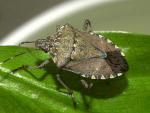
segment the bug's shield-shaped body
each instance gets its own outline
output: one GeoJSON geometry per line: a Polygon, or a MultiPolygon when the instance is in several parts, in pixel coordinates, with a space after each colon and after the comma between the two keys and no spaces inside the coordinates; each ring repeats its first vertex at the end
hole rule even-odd
{"type": "MultiPolygon", "coordinates": [[[[45,52],[50,54],[57,67],[80,74],[84,77],[95,79],[102,79],[113,78],[121,75],[128,70],[128,65],[124,55],[118,47],[112,42],[106,38],[100,35],[90,32],[80,31],[68,24],[66,24],[59,29],[58,29],[56,34],[54,36],[48,37],[46,38],[48,39],[38,39],[37,41],[33,41],[31,42],[35,42],[35,46],[40,48],[38,49],[33,49],[36,50],[42,49],[45,52]]],[[[39,66],[32,66],[24,65],[12,71],[14,71],[14,72],[23,68],[41,68],[45,66],[45,65],[49,63],[49,59],[48,59],[39,66]]],[[[31,51],[33,50],[29,50],[29,51],[24,52],[9,58],[2,62],[0,64],[2,64],[7,61],[15,57],[31,51]]],[[[85,23],[87,21],[90,26],[90,21],[86,19],[85,23]]],[[[87,27],[86,23],[84,28],[86,31],[87,27]]],[[[23,42],[20,44],[28,43],[32,43],[30,42],[23,42]]]]}
{"type": "Polygon", "coordinates": [[[53,61],[55,62],[57,66],[66,70],[71,71],[75,73],[80,74],[84,77],[95,79],[101,79],[114,78],[114,77],[122,75],[122,73],[127,71],[128,69],[128,65],[125,59],[124,55],[118,47],[105,37],[93,33],[89,33],[84,31],[80,31],[68,24],[65,24],[65,25],[61,27],[59,31],[52,37],[46,42],[50,42],[50,44],[46,43],[45,44],[49,45],[50,50],[49,52],[52,57],[53,61]]]}
{"type": "MultiPolygon", "coordinates": [[[[60,28],[59,29],[59,25],[57,28],[57,32],[55,35],[51,36],[46,39],[38,39],[37,41],[27,42],[29,41],[20,43],[21,44],[27,43],[31,43],[35,42],[35,46],[39,48],[37,48],[21,53],[9,58],[2,62],[0,62],[0,64],[2,64],[13,58],[28,52],[35,50],[42,50],[50,54],[54,62],[57,66],[57,67],[61,68],[65,70],[71,71],[75,73],[80,74],[84,77],[90,78],[93,79],[102,79],[113,78],[121,75],[128,70],[128,65],[125,59],[124,55],[118,47],[109,40],[102,36],[95,34],[91,32],[86,32],[88,26],[89,24],[90,30],[92,32],[92,28],[89,20],[85,20],[84,26],[83,27],[83,31],[80,31],[68,24],[66,24],[60,28]]],[[[13,73],[19,70],[29,68],[40,69],[42,68],[50,62],[49,58],[42,63],[38,66],[23,65],[13,70],[13,73]]],[[[72,97],[75,106],[77,105],[72,91],[69,88],[60,78],[60,71],[56,76],[57,80],[66,88],[72,97]]],[[[93,84],[88,85],[85,80],[81,79],[81,83],[85,86],[84,87],[88,89],[92,87],[93,84]]]]}

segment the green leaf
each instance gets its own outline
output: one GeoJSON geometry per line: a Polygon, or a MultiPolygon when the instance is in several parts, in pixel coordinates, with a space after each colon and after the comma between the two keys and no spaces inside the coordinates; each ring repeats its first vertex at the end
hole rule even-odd
{"type": "MultiPolygon", "coordinates": [[[[122,113],[150,113],[150,35],[137,34],[122,32],[104,32],[95,32],[102,35],[114,42],[123,52],[126,56],[129,66],[129,71],[124,74],[123,76],[112,79],[106,80],[97,80],[85,79],[88,83],[95,82],[92,88],[88,90],[84,88],[80,82],[81,77],[78,75],[67,71],[63,71],[60,76],[61,78],[69,88],[73,90],[76,102],[78,103],[78,106],[74,107],[71,97],[68,93],[66,89],[56,80],[56,75],[59,70],[55,65],[52,60],[50,62],[45,68],[41,69],[29,69],[19,70],[14,74],[10,71],[20,66],[25,65],[29,65],[38,66],[45,60],[51,57],[42,51],[38,50],[33,51],[14,58],[0,65],[0,113],[59,113],[63,112],[68,113],[76,113],[74,112],[83,113],[122,113]]],[[[18,47],[14,46],[0,46],[0,63],[10,57],[28,50],[33,48],[18,47]]]]}

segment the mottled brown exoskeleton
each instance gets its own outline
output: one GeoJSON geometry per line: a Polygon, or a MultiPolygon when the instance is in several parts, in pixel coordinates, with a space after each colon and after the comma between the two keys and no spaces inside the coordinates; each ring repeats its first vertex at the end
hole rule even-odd
{"type": "MultiPolygon", "coordinates": [[[[94,79],[103,79],[114,78],[121,75],[128,70],[128,65],[124,55],[118,47],[112,42],[108,39],[100,35],[94,34],[89,20],[85,20],[84,27],[83,25],[83,30],[81,31],[75,28],[69,24],[66,24],[60,28],[60,26],[57,26],[56,29],[57,33],[55,35],[47,37],[47,39],[38,39],[37,41],[27,42],[23,42],[19,44],[30,43],[31,43],[35,42],[35,46],[39,48],[33,49],[36,50],[42,50],[50,54],[50,55],[57,67],[66,70],[79,74],[83,77],[94,79]],[[90,30],[88,33],[87,30],[88,24],[90,28],[90,30]]],[[[49,59],[48,59],[38,66],[32,66],[24,65],[13,70],[13,72],[15,72],[23,68],[33,68],[40,69],[44,67],[45,65],[49,63],[49,59]]],[[[68,90],[72,97],[74,104],[75,106],[76,104],[73,93],[63,82],[60,78],[59,72],[56,76],[58,81],[68,90]]],[[[86,80],[81,80],[81,81],[85,88],[91,88],[92,86],[92,82],[89,86],[85,81],[86,80]]],[[[30,50],[23,53],[21,53],[10,58],[0,63],[1,64],[17,56],[28,52],[33,50],[30,50]]]]}

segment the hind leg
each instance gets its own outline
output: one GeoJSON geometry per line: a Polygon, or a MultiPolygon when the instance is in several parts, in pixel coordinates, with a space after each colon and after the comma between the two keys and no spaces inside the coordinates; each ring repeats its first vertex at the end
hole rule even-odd
{"type": "Polygon", "coordinates": [[[93,84],[92,82],[89,86],[85,80],[82,79],[80,80],[83,85],[86,89],[90,89],[93,85],[93,84]]]}
{"type": "Polygon", "coordinates": [[[86,31],[87,31],[88,25],[90,28],[89,32],[93,32],[93,30],[91,26],[91,24],[89,20],[85,20],[83,27],[83,30],[86,31]]]}

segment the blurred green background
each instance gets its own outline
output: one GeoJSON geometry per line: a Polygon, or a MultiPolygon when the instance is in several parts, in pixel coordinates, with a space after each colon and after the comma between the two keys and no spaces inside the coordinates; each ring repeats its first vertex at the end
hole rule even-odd
{"type": "MultiPolygon", "coordinates": [[[[148,0],[110,0],[104,3],[99,3],[97,2],[102,0],[93,0],[96,4],[94,5],[88,5],[86,8],[76,11],[79,7],[80,3],[76,7],[73,12],[63,17],[58,15],[56,21],[51,21],[50,23],[39,29],[27,36],[25,36],[28,31],[24,33],[21,34],[20,37],[16,37],[17,42],[13,43],[12,41],[7,45],[13,44],[17,44],[16,45],[20,42],[21,42],[19,39],[23,37],[27,39],[22,39],[22,41],[39,39],[40,38],[45,38],[54,34],[56,30],[56,25],[64,25],[65,23],[69,23],[73,26],[79,29],[82,29],[83,23],[85,19],[89,19],[90,20],[92,24],[93,30],[98,31],[109,31],[125,31],[138,33],[143,34],[150,34],[150,21],[149,23],[150,17],[150,12],[149,14],[150,9],[149,4],[150,6],[150,1],[148,0]]],[[[44,15],[43,12],[51,9],[57,7],[58,9],[61,4],[62,4],[71,2],[73,3],[69,5],[75,4],[73,2],[80,2],[83,4],[92,1],[90,0],[57,0],[43,0],[45,1],[37,0],[31,0],[33,1],[28,0],[24,1],[16,0],[0,0],[0,45],[2,45],[2,40],[3,38],[7,38],[10,33],[13,33],[13,31],[23,25],[26,25],[27,22],[34,18],[39,16],[39,14],[43,14],[42,16],[46,16],[48,15],[44,15]]],[[[62,7],[62,13],[65,12],[62,7]]],[[[30,26],[29,31],[33,28],[31,27],[30,26]]],[[[65,7],[63,8],[67,7],[69,6],[63,6],[65,7]]],[[[43,23],[39,23],[38,25],[43,23]]],[[[55,17],[50,17],[53,18],[55,17]]]]}

